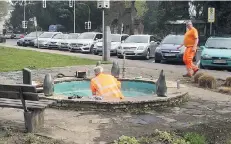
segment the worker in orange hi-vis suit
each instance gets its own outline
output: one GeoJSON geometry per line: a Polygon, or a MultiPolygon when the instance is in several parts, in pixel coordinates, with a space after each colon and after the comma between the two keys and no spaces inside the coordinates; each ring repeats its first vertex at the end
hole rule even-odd
{"type": "Polygon", "coordinates": [[[188,73],[182,76],[184,77],[191,77],[197,73],[199,69],[195,64],[194,66],[193,59],[196,54],[197,48],[197,47],[199,39],[198,37],[198,33],[197,29],[193,27],[193,25],[191,21],[187,21],[186,24],[187,29],[188,29],[184,36],[184,44],[180,45],[178,48],[178,49],[182,47],[183,46],[187,47],[186,48],[183,56],[183,60],[186,66],[187,72],[188,73]]]}
{"type": "Polygon", "coordinates": [[[124,97],[120,89],[121,89],[121,83],[113,76],[109,74],[104,74],[103,72],[103,68],[100,66],[98,66],[94,68],[95,76],[97,77],[92,78],[91,81],[90,85],[93,97],[97,98],[96,99],[100,98],[101,99],[123,99],[124,97]]]}

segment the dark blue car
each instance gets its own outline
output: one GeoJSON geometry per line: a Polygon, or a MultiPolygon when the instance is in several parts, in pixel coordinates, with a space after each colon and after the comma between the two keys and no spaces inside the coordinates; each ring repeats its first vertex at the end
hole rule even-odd
{"type": "MultiPolygon", "coordinates": [[[[160,63],[162,60],[167,61],[177,61],[182,62],[183,60],[183,56],[185,49],[185,47],[184,46],[179,49],[177,49],[179,46],[183,44],[184,39],[184,35],[175,35],[171,34],[167,36],[162,40],[162,41],[158,47],[156,48],[155,53],[155,63],[160,63]]],[[[194,60],[195,62],[195,57],[194,60]]]]}

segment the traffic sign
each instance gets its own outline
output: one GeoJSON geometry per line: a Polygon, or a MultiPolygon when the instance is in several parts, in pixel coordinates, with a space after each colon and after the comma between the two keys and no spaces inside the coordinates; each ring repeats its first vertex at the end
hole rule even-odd
{"type": "Polygon", "coordinates": [[[69,0],[69,7],[73,7],[73,0],[69,0]]]}
{"type": "Polygon", "coordinates": [[[89,22],[85,22],[85,29],[89,29],[87,30],[91,29],[91,21],[87,21],[89,22]]]}
{"type": "Polygon", "coordinates": [[[34,19],[34,26],[37,27],[37,20],[35,16],[34,19]]]}
{"type": "Polygon", "coordinates": [[[215,8],[213,8],[209,7],[208,10],[208,22],[210,23],[214,23],[215,21],[215,8]]]}
{"type": "Polygon", "coordinates": [[[98,0],[97,3],[97,8],[101,9],[104,8],[110,8],[110,1],[108,0],[98,0]]]}
{"type": "Polygon", "coordinates": [[[43,8],[46,8],[46,0],[43,0],[43,8]]]}
{"type": "Polygon", "coordinates": [[[22,21],[22,28],[25,29],[27,28],[27,21],[22,21]]]}

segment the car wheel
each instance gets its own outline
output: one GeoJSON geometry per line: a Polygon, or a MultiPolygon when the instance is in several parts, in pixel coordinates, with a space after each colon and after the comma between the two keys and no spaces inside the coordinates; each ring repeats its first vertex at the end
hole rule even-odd
{"type": "Polygon", "coordinates": [[[122,56],[117,54],[117,58],[122,59],[124,57],[122,56]]]}
{"type": "Polygon", "coordinates": [[[161,60],[156,60],[155,58],[155,63],[161,63],[161,60]]]}
{"type": "Polygon", "coordinates": [[[150,51],[149,48],[145,57],[146,60],[149,60],[150,58],[150,51]]]}
{"type": "Polygon", "coordinates": [[[98,55],[98,53],[96,49],[94,52],[94,55],[98,55]]]}
{"type": "Polygon", "coordinates": [[[90,48],[90,54],[93,54],[94,53],[93,49],[94,45],[93,44],[90,48]]]}
{"type": "Polygon", "coordinates": [[[205,68],[200,62],[199,67],[201,69],[205,69],[205,68]]]}

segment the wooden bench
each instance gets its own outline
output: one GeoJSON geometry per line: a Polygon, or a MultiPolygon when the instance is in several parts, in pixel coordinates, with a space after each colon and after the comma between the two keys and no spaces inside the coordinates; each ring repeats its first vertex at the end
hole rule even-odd
{"type": "Polygon", "coordinates": [[[0,84],[0,107],[14,108],[23,109],[24,111],[24,115],[25,127],[27,132],[34,132],[39,128],[43,127],[44,123],[44,112],[45,108],[54,103],[54,101],[46,100],[39,100],[39,97],[37,92],[36,91],[36,87],[31,85],[26,85],[22,84],[18,85],[8,85],[0,84]]]}

